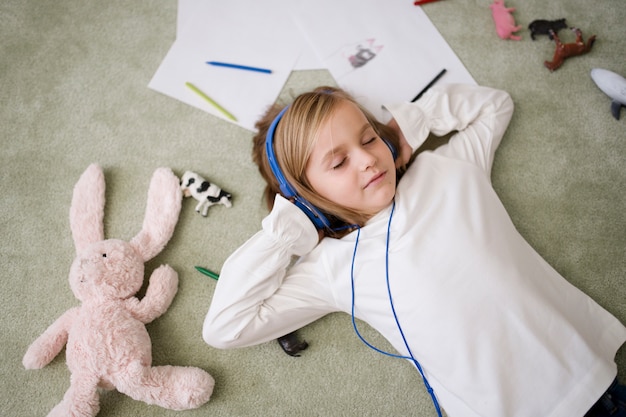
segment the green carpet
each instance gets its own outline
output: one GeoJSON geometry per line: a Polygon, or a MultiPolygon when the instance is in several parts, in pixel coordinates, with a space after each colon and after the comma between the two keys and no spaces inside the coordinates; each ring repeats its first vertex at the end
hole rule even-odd
{"type": "MultiPolygon", "coordinates": [[[[201,327],[216,282],[194,271],[194,264],[218,270],[227,256],[258,228],[265,213],[261,197],[262,181],[250,159],[251,133],[147,88],[148,83],[176,37],[177,1],[70,1],[4,0],[0,5],[1,148],[0,219],[1,301],[0,416],[45,416],[61,399],[70,382],[63,352],[44,370],[25,371],[20,361],[30,343],[67,309],[78,304],[66,281],[74,253],[68,218],[72,189],[79,176],[92,161],[102,164],[107,179],[105,232],[108,237],[130,239],[141,227],[148,184],[155,167],[169,166],[179,175],[189,168],[203,174],[235,195],[233,208],[213,207],[205,219],[195,213],[193,201],[185,201],[174,236],[164,251],[147,265],[147,273],[163,262],[169,264],[180,273],[179,292],[166,314],[147,326],[153,341],[154,364],[193,365],[207,370],[217,380],[212,400],[198,410],[180,413],[140,403],[114,391],[102,394],[102,416],[435,416],[434,409],[417,373],[408,363],[377,355],[359,342],[346,315],[330,315],[300,331],[311,347],[298,359],[286,356],[275,343],[226,352],[207,347],[201,339],[201,327]]],[[[625,7],[622,0],[510,0],[523,41],[503,41],[496,36],[487,0],[443,0],[423,8],[479,84],[508,90],[516,103],[516,112],[497,155],[492,177],[495,187],[523,236],[565,277],[626,323],[626,110],[618,121],[610,115],[610,100],[595,85],[588,74],[595,66],[626,75],[625,7]],[[545,36],[532,42],[526,26],[533,20],[563,18],[582,29],[585,36],[598,35],[591,53],[570,59],[554,74],[543,67],[543,61],[551,58],[555,47],[545,36]]],[[[320,84],[334,83],[327,70],[294,72],[281,94],[281,101],[320,84]]],[[[626,347],[616,356],[621,377],[626,380],[626,347]]],[[[364,325],[364,335],[383,348],[389,345],[364,325]]],[[[562,39],[572,42],[572,32],[562,31],[562,39]]]]}

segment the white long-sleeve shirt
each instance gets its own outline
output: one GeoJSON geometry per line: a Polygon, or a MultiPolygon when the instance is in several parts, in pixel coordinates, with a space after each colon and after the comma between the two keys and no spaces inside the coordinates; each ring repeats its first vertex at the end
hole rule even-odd
{"type": "MultiPolygon", "coordinates": [[[[410,145],[416,150],[430,132],[441,135],[458,130],[447,144],[434,151],[420,154],[398,184],[390,232],[389,255],[389,279],[395,309],[413,354],[421,365],[443,408],[450,417],[582,417],[607,388],[617,374],[613,356],[626,339],[626,328],[613,316],[563,278],[535,252],[516,229],[490,183],[490,171],[496,149],[510,120],[514,105],[507,93],[483,87],[455,85],[434,88],[416,103],[405,103],[389,108],[410,145]]],[[[357,231],[339,239],[324,238],[318,245],[318,233],[303,212],[281,197],[277,197],[273,211],[263,220],[262,229],[227,259],[202,329],[205,342],[220,348],[246,346],[272,340],[299,328],[333,311],[351,312],[351,266],[357,231]],[[301,257],[295,265],[288,267],[293,256],[301,257]]],[[[390,309],[385,272],[386,238],[391,206],[369,220],[361,230],[354,267],[355,315],[385,336],[402,356],[408,354],[390,309]]]]}

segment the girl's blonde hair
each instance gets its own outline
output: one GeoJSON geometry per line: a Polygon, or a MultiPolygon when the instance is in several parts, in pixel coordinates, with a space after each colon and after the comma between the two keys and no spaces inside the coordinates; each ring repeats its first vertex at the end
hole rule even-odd
{"type": "MultiPolygon", "coordinates": [[[[277,125],[274,135],[274,151],[276,159],[286,179],[296,190],[298,194],[325,213],[334,228],[351,225],[363,225],[368,218],[365,214],[339,205],[321,196],[314,190],[305,174],[305,170],[320,128],[329,118],[343,100],[351,101],[361,110],[378,135],[383,137],[398,149],[399,139],[395,132],[386,125],[377,121],[374,116],[343,90],[332,87],[319,87],[312,91],[298,96],[286,111],[277,125]]],[[[264,192],[265,199],[268,209],[272,209],[275,195],[280,193],[279,185],[270,168],[265,149],[266,135],[270,125],[282,108],[273,105],[256,124],[258,132],[253,138],[253,146],[252,157],[267,185],[264,192]]],[[[326,233],[336,236],[343,234],[326,231],[326,233]]]]}

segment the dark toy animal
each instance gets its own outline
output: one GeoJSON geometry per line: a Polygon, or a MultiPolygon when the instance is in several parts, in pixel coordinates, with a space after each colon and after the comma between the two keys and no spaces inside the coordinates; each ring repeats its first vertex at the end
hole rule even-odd
{"type": "Polygon", "coordinates": [[[544,64],[551,72],[559,68],[567,58],[584,54],[590,51],[595,41],[596,36],[594,35],[588,38],[586,45],[582,38],[582,33],[580,29],[576,28],[571,28],[571,30],[575,32],[576,36],[575,42],[563,44],[555,32],[551,31],[553,37],[556,44],[554,56],[552,61],[545,61],[544,64]]]}
{"type": "Polygon", "coordinates": [[[536,35],[547,35],[552,41],[553,37],[550,31],[557,33],[561,29],[567,28],[566,19],[562,19],[552,20],[542,20],[540,19],[532,21],[527,28],[531,31],[531,37],[534,41],[536,35]]]}
{"type": "Polygon", "coordinates": [[[278,342],[284,352],[291,356],[300,357],[299,351],[300,352],[308,347],[308,343],[305,341],[300,341],[297,336],[296,331],[288,334],[277,339],[278,342]]]}

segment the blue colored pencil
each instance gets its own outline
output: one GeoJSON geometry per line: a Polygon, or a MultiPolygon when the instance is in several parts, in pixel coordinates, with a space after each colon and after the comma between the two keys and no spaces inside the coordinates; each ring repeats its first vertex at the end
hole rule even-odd
{"type": "Polygon", "coordinates": [[[207,61],[206,63],[209,65],[218,66],[236,69],[252,71],[265,73],[270,74],[273,72],[269,69],[254,67],[228,63],[213,61],[207,61]]]}

